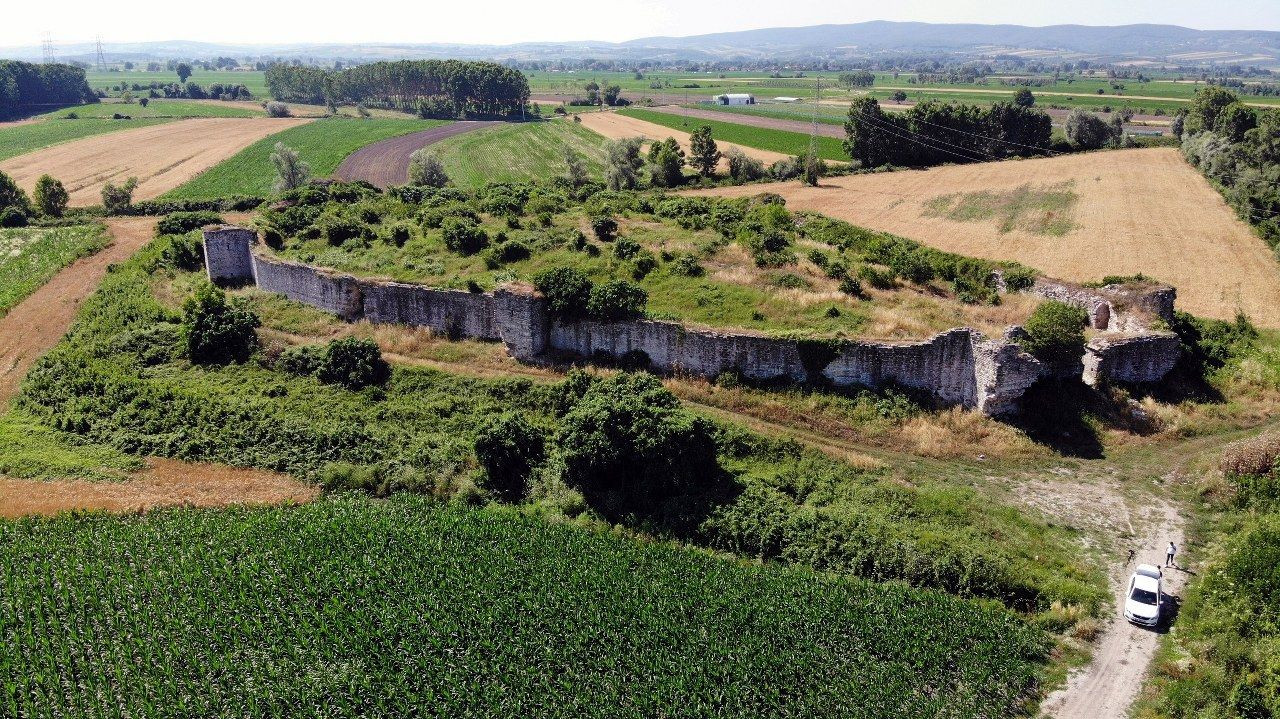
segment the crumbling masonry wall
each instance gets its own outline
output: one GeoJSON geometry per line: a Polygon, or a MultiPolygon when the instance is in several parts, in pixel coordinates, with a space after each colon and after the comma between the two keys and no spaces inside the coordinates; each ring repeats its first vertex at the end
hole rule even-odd
{"type": "MultiPolygon", "coordinates": [[[[256,284],[259,288],[332,313],[348,321],[361,320],[426,327],[449,337],[502,341],[515,359],[532,362],[543,361],[553,354],[618,358],[642,352],[654,370],[712,378],[730,370],[750,379],[801,382],[820,378],[837,386],[881,387],[894,384],[927,392],[943,403],[975,409],[993,416],[1015,412],[1020,395],[1051,370],[1017,346],[1018,327],[995,339],[968,328],[955,328],[918,342],[801,341],[742,332],[688,328],[677,322],[638,320],[608,323],[589,321],[562,322],[549,317],[544,299],[528,285],[508,284],[491,293],[477,293],[386,281],[368,280],[275,257],[257,245],[254,232],[229,225],[205,228],[205,257],[211,281],[256,284]]],[[[1123,328],[1128,332],[1097,336],[1085,349],[1083,378],[1092,384],[1105,381],[1148,382],[1162,378],[1178,359],[1177,336],[1149,328],[1155,318],[1172,317],[1173,293],[1170,288],[1104,288],[1096,290],[1041,279],[1032,292],[1087,308],[1097,329],[1123,328]]]]}

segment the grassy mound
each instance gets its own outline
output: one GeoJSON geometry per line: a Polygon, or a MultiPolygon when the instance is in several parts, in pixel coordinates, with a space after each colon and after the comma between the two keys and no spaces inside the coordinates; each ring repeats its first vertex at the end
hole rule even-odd
{"type": "Polygon", "coordinates": [[[524,123],[486,129],[449,138],[433,145],[432,149],[440,158],[451,180],[459,187],[476,188],[491,182],[531,181],[565,174],[564,148],[570,148],[583,156],[585,169],[594,177],[602,177],[604,168],[604,139],[589,130],[567,121],[551,121],[536,123],[524,123]]]}

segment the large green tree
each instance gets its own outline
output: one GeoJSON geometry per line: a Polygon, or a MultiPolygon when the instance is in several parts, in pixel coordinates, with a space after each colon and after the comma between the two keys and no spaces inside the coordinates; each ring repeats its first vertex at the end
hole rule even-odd
{"type": "Polygon", "coordinates": [[[711,127],[707,125],[701,125],[691,134],[689,163],[704,177],[713,176],[721,156],[717,143],[713,140],[711,127]]]}

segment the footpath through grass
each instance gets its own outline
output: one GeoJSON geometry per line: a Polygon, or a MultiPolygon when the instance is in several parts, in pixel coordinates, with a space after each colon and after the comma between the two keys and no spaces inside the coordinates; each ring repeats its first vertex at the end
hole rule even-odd
{"type": "MultiPolygon", "coordinates": [[[[686,117],[636,108],[619,110],[621,114],[688,133],[703,125],[710,126],[715,140],[796,156],[807,153],[810,143],[810,136],[800,133],[743,125],[729,121],[725,122],[686,117]]],[[[850,161],[838,138],[818,137],[816,143],[818,155],[826,160],[844,162],[850,161]]]]}
{"type": "Polygon", "coordinates": [[[28,228],[0,229],[0,317],[50,279],[61,269],[75,260],[92,254],[106,247],[109,241],[104,228],[99,224],[55,228],[28,228]]]}
{"type": "Polygon", "coordinates": [[[72,120],[54,119],[0,128],[0,161],[50,146],[94,135],[165,123],[167,119],[155,118],[126,120],[93,118],[72,120]]]}
{"type": "Polygon", "coordinates": [[[239,195],[265,195],[271,193],[277,172],[269,157],[276,143],[281,142],[298,152],[303,160],[310,165],[313,176],[322,177],[331,175],[348,155],[368,144],[396,136],[427,129],[447,123],[433,120],[377,118],[362,119],[328,118],[293,127],[260,140],[181,186],[165,194],[163,199],[210,199],[239,195]]]}
{"type": "Polygon", "coordinates": [[[490,182],[535,181],[565,175],[564,148],[570,148],[583,155],[585,167],[593,177],[599,178],[603,176],[605,156],[604,147],[606,139],[566,119],[506,125],[485,129],[448,138],[432,146],[443,163],[450,178],[459,187],[472,189],[490,182]]]}
{"type": "Polygon", "coordinates": [[[292,508],[162,511],[134,517],[87,516],[0,522],[0,666],[19,667],[0,688],[0,706],[15,716],[95,714],[121,704],[135,708],[139,717],[225,716],[250,706],[259,715],[288,715],[305,706],[323,706],[327,716],[412,715],[423,707],[438,716],[649,717],[677,713],[683,716],[984,717],[1017,714],[1048,651],[1042,635],[999,607],[906,587],[832,578],[777,567],[737,564],[687,550],[554,524],[508,511],[465,509],[403,494],[385,502],[347,496],[292,508]],[[116,608],[141,605],[148,611],[119,612],[116,608]]]}

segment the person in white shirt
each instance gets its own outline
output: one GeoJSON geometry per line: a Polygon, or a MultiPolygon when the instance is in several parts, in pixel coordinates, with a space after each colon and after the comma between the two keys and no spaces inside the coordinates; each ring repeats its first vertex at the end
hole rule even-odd
{"type": "Polygon", "coordinates": [[[1173,542],[1170,542],[1166,551],[1166,561],[1165,566],[1174,566],[1174,559],[1176,551],[1176,548],[1173,542]]]}

